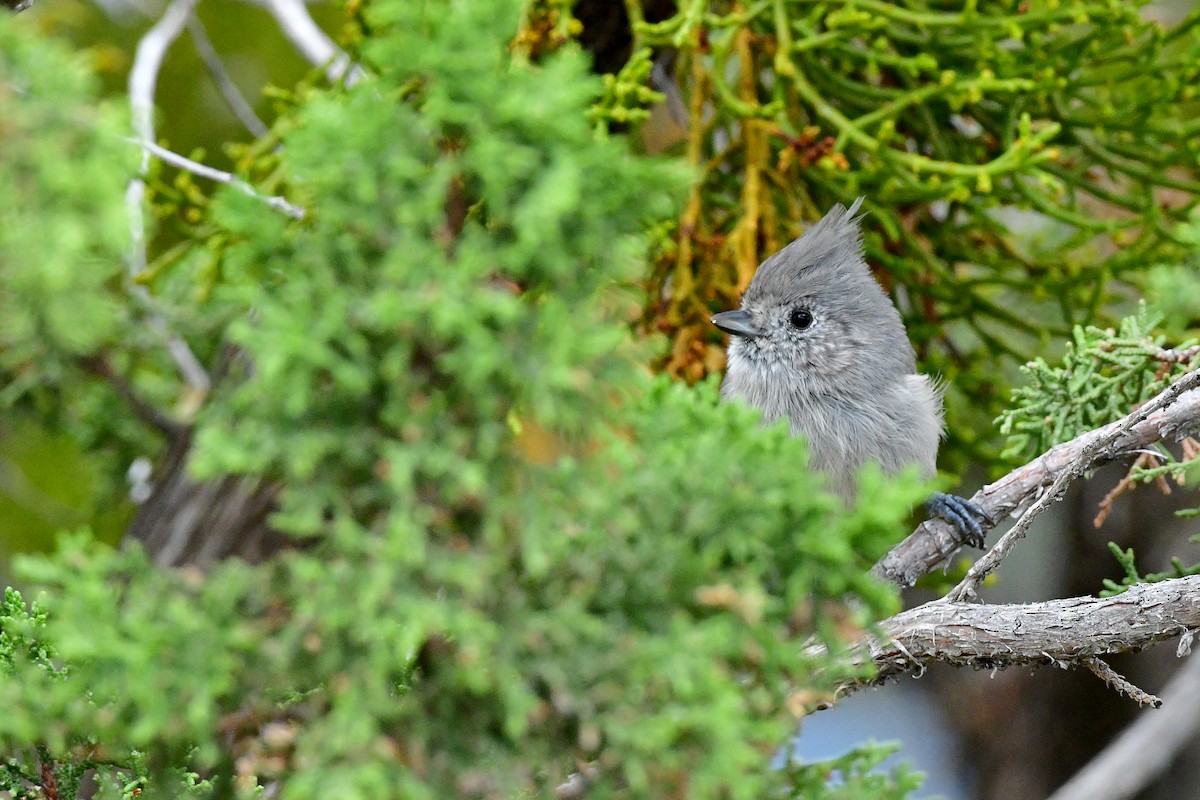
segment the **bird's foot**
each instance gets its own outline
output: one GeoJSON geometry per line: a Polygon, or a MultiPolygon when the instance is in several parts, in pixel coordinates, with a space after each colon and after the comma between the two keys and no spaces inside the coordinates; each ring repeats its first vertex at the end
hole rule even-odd
{"type": "Polygon", "coordinates": [[[980,506],[960,496],[938,492],[932,495],[925,505],[928,516],[943,520],[954,526],[962,537],[964,542],[972,546],[983,549],[985,541],[985,524],[989,529],[995,523],[980,506]]]}

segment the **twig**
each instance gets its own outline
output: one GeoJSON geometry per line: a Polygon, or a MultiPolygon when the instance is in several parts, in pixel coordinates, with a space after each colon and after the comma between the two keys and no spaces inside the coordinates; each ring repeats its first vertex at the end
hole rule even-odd
{"type": "Polygon", "coordinates": [[[262,195],[249,184],[230,173],[197,162],[151,142],[140,142],[129,138],[128,140],[167,163],[208,179],[234,187],[246,195],[261,201],[295,219],[303,219],[306,214],[305,209],[288,201],[283,197],[262,195]]]}
{"type": "MultiPolygon", "coordinates": [[[[971,499],[993,519],[1002,519],[1054,484],[1059,477],[1069,472],[1077,475],[1158,441],[1182,439],[1200,426],[1200,392],[1190,390],[1200,383],[1200,371],[1189,373],[1137,411],[1123,419],[1056,446],[1037,458],[977,492],[971,499]]],[[[953,526],[940,520],[931,520],[924,523],[880,560],[871,571],[878,577],[902,587],[911,586],[916,580],[954,555],[964,545],[961,536],[953,526]]],[[[999,559],[1011,548],[1011,539],[999,559]]]]}
{"type": "Polygon", "coordinates": [[[1099,658],[1093,657],[1082,660],[1082,665],[1102,680],[1105,684],[1119,693],[1129,697],[1143,707],[1156,708],[1161,707],[1163,701],[1156,696],[1148,693],[1134,685],[1099,658]]]}
{"type": "Polygon", "coordinates": [[[332,84],[343,80],[347,86],[352,85],[366,76],[362,68],[351,63],[349,58],[315,23],[302,0],[265,0],[266,9],[276,18],[287,37],[311,64],[325,68],[326,76],[332,84]]]}
{"type": "Polygon", "coordinates": [[[256,137],[263,137],[270,130],[256,114],[226,70],[220,57],[211,42],[203,24],[194,13],[187,21],[187,27],[194,46],[230,109],[242,124],[256,137]]]}
{"type": "Polygon", "coordinates": [[[88,356],[79,358],[79,365],[86,371],[107,381],[118,396],[128,404],[138,418],[173,439],[182,435],[186,427],[176,422],[143,398],[126,379],[115,372],[107,359],[102,356],[88,356]]]}
{"type": "MultiPolygon", "coordinates": [[[[165,339],[168,350],[184,378],[192,388],[206,394],[212,386],[209,376],[194,354],[182,338],[170,332],[163,317],[156,309],[148,291],[135,281],[147,266],[144,201],[151,154],[148,147],[143,147],[139,172],[130,182],[126,190],[125,201],[130,220],[131,247],[129,269],[132,293],[149,309],[150,325],[165,339]]],[[[154,142],[153,107],[156,82],[167,50],[179,35],[198,0],[174,0],[157,23],[143,36],[138,46],[128,83],[133,122],[137,140],[143,143],[154,142]]]]}
{"type": "Polygon", "coordinates": [[[852,660],[859,664],[872,662],[878,671],[874,679],[846,682],[837,688],[840,694],[918,670],[935,662],[986,669],[1000,669],[1020,665],[1048,665],[1095,669],[1087,662],[1100,656],[1137,651],[1155,642],[1182,636],[1200,627],[1200,574],[1146,584],[1139,584],[1118,595],[1105,598],[1085,596],[1028,604],[952,604],[934,601],[896,615],[880,623],[878,637],[868,637],[852,647],[852,660]]]}
{"type": "Polygon", "coordinates": [[[45,747],[38,747],[40,782],[40,796],[46,800],[59,800],[60,794],[54,771],[54,763],[45,747]]]}
{"type": "Polygon", "coordinates": [[[1155,713],[1142,715],[1051,796],[1049,800],[1127,800],[1137,794],[1155,778],[1160,777],[1181,750],[1192,742],[1200,728],[1200,658],[1190,658],[1177,672],[1162,692],[1163,707],[1155,713]]]}
{"type": "Polygon", "coordinates": [[[1161,380],[1173,366],[1180,364],[1189,364],[1200,355],[1200,344],[1181,349],[1162,349],[1154,357],[1162,363],[1156,373],[1156,380],[1161,380]]]}
{"type": "Polygon", "coordinates": [[[1069,484],[1094,466],[1098,460],[1109,461],[1130,449],[1128,445],[1116,446],[1137,425],[1154,413],[1170,405],[1182,394],[1200,385],[1200,370],[1187,374],[1114,426],[1102,428],[1082,447],[1078,455],[1060,469],[1050,486],[1031,506],[1024,511],[1016,524],[986,553],[972,565],[963,579],[944,599],[949,602],[960,602],[975,598],[977,587],[1004,559],[1020,539],[1024,538],[1034,519],[1064,495],[1069,484]]]}
{"type": "Polygon", "coordinates": [[[1097,507],[1098,511],[1093,520],[1093,527],[1100,528],[1111,514],[1116,500],[1125,493],[1134,487],[1135,482],[1131,474],[1134,468],[1149,463],[1150,457],[1148,453],[1140,453],[1126,474],[1099,502],[1097,507]]]}

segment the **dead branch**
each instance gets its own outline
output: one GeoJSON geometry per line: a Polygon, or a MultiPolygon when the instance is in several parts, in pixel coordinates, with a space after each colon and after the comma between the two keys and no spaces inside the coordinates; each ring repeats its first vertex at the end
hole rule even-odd
{"type": "MultiPolygon", "coordinates": [[[[139,169],[127,186],[125,201],[130,221],[131,247],[129,257],[130,289],[133,296],[148,309],[151,328],[162,337],[179,371],[192,389],[200,394],[206,394],[211,387],[211,381],[205,369],[184,339],[171,331],[147,289],[135,281],[147,267],[145,213],[144,204],[151,152],[144,146],[139,169]]],[[[151,143],[155,141],[153,113],[154,99],[158,76],[167,52],[184,27],[198,0],[173,0],[157,23],[146,32],[139,42],[128,80],[128,88],[134,128],[138,142],[151,143]]]]}
{"type": "MultiPolygon", "coordinates": [[[[1162,458],[1161,454],[1151,451],[1147,451],[1138,455],[1131,465],[1125,476],[1099,501],[1097,513],[1093,520],[1094,528],[1100,528],[1110,515],[1114,508],[1116,500],[1134,488],[1137,482],[1134,477],[1136,468],[1153,466],[1152,462],[1162,458]]],[[[1170,494],[1169,486],[1163,494],[1170,494]]]]}
{"type": "Polygon", "coordinates": [[[1161,707],[1163,702],[1160,698],[1145,691],[1136,686],[1101,659],[1094,657],[1082,660],[1081,664],[1098,677],[1110,688],[1119,693],[1134,700],[1142,707],[1155,708],[1161,707]]]}
{"type": "Polygon", "coordinates": [[[873,662],[879,672],[872,681],[843,683],[838,692],[847,693],[869,683],[878,683],[903,674],[920,671],[933,662],[991,670],[1021,665],[1049,665],[1065,669],[1081,667],[1095,669],[1093,664],[1100,656],[1138,651],[1153,643],[1185,635],[1200,627],[1200,574],[1134,586],[1120,595],[1104,598],[1086,596],[1028,604],[988,604],[931,602],[893,616],[880,624],[880,635],[863,640],[853,650],[858,663],[873,662]]]}
{"type": "MultiPolygon", "coordinates": [[[[1039,511],[1058,499],[1071,481],[1089,471],[1159,441],[1178,441],[1200,428],[1200,373],[1198,369],[1187,374],[1133,413],[1122,419],[1054,447],[1041,456],[982,489],[970,498],[995,520],[1003,519],[1032,501],[1036,503],[1039,511]]],[[[964,545],[955,528],[942,520],[930,520],[920,525],[913,534],[897,545],[876,564],[872,571],[877,577],[902,587],[907,587],[955,554],[964,545]]],[[[1028,527],[1027,521],[1024,526],[1016,527],[977,563],[968,582],[962,586],[953,599],[964,599],[972,592],[976,584],[996,567],[1028,527]]]]}
{"type": "Polygon", "coordinates": [[[190,159],[152,142],[129,139],[131,143],[139,145],[143,150],[157,157],[166,163],[196,175],[231,187],[244,194],[268,205],[293,219],[304,219],[306,215],[305,210],[282,197],[262,195],[247,183],[231,173],[216,169],[190,159]]]}
{"type": "Polygon", "coordinates": [[[265,136],[269,130],[265,123],[260,119],[226,70],[224,64],[208,36],[205,28],[199,17],[193,14],[188,20],[187,27],[195,48],[229,108],[247,130],[256,137],[265,136]]]}

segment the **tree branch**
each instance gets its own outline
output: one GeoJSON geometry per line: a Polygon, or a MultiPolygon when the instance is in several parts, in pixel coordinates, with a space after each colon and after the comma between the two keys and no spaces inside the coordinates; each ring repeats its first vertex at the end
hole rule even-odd
{"type": "Polygon", "coordinates": [[[344,80],[347,85],[352,85],[366,76],[361,67],[351,63],[349,58],[316,24],[309,13],[303,0],[266,0],[265,7],[276,19],[284,33],[293,44],[311,64],[325,68],[327,78],[332,84],[344,80]]]}
{"type": "MultiPolygon", "coordinates": [[[[173,0],[160,19],[140,40],[128,81],[128,88],[136,138],[143,143],[154,143],[153,104],[158,75],[167,51],[181,32],[198,0],[173,0]]],[[[201,393],[207,393],[212,386],[208,374],[185,341],[170,331],[145,287],[131,281],[130,287],[134,296],[148,308],[151,327],[162,337],[180,373],[192,388],[201,393]]],[[[131,243],[129,270],[131,278],[135,279],[146,269],[146,228],[143,204],[150,161],[150,149],[143,146],[139,172],[128,184],[125,201],[129,216],[131,243]]]]}
{"type": "MultiPolygon", "coordinates": [[[[1020,519],[971,569],[961,583],[947,596],[882,621],[877,636],[867,637],[851,649],[852,660],[863,666],[869,661],[878,669],[875,678],[845,682],[837,688],[840,694],[939,662],[994,670],[1016,665],[1053,665],[1064,669],[1083,667],[1142,705],[1158,707],[1162,701],[1130,683],[1100,659],[1104,655],[1137,651],[1160,640],[1181,636],[1180,655],[1186,654],[1195,631],[1200,628],[1200,574],[1131,587],[1127,592],[1108,598],[1080,597],[1023,605],[970,604],[980,581],[993,571],[1027,530],[1033,517],[1060,498],[1071,481],[1099,466],[1160,441],[1184,439],[1200,427],[1200,369],[1183,376],[1127,417],[1061,444],[994,483],[984,487],[971,498],[996,520],[1033,501],[1020,519]]],[[[953,527],[938,520],[926,522],[875,565],[874,575],[905,587],[955,553],[963,545],[953,527]]]]}
{"type": "Polygon", "coordinates": [[[155,428],[171,439],[180,438],[187,428],[173,420],[140,395],[127,380],[115,372],[107,359],[102,356],[85,356],[78,359],[79,366],[89,373],[106,380],[117,395],[128,404],[138,418],[155,428]]]}
{"type": "Polygon", "coordinates": [[[1157,712],[1140,716],[1086,766],[1051,796],[1049,800],[1127,800],[1163,773],[1184,746],[1192,742],[1200,727],[1200,658],[1190,658],[1177,672],[1162,692],[1163,708],[1157,712]]]}
{"type": "Polygon", "coordinates": [[[1134,700],[1142,707],[1157,708],[1161,707],[1163,701],[1158,697],[1148,693],[1136,686],[1106,663],[1095,657],[1083,659],[1082,665],[1098,677],[1110,688],[1134,700]]]}
{"type": "Polygon", "coordinates": [[[1086,439],[1079,450],[1058,473],[1051,484],[1021,516],[1017,523],[982,557],[974,563],[962,581],[946,597],[946,601],[957,602],[973,599],[980,584],[1005,558],[1019,539],[1024,538],[1034,518],[1064,495],[1070,483],[1098,464],[1114,460],[1134,448],[1123,441],[1131,430],[1153,414],[1171,405],[1181,395],[1200,385],[1200,369],[1185,375],[1122,420],[1074,440],[1078,442],[1086,439]]]}
{"type": "MultiPolygon", "coordinates": [[[[1036,501],[1019,523],[972,567],[972,572],[949,599],[964,599],[972,594],[977,583],[994,569],[1024,534],[1033,516],[1061,497],[1070,481],[1095,468],[1159,441],[1180,440],[1200,427],[1200,369],[1187,374],[1127,417],[1052,448],[1041,456],[982,489],[970,498],[995,521],[1011,514],[1031,500],[1036,501]]],[[[871,570],[876,577],[902,587],[911,586],[922,576],[953,556],[964,544],[954,527],[940,520],[931,520],[921,524],[912,534],[886,554],[871,570]]]]}
{"type": "Polygon", "coordinates": [[[239,120],[255,137],[265,136],[269,129],[256,114],[226,70],[220,57],[212,44],[200,19],[194,13],[186,23],[194,46],[230,109],[239,120]]]}
{"type": "MultiPolygon", "coordinates": [[[[139,42],[128,80],[128,89],[134,129],[138,140],[142,142],[155,142],[153,107],[158,76],[168,49],[181,32],[198,0],[174,0],[156,24],[149,29],[139,42]]],[[[145,269],[145,226],[142,206],[145,190],[144,180],[150,166],[150,152],[144,148],[138,175],[132,180],[126,194],[126,202],[129,209],[134,252],[130,269],[135,276],[145,269]]]]}
{"type": "Polygon", "coordinates": [[[1159,641],[1186,635],[1200,627],[1200,574],[1149,584],[1138,584],[1121,594],[1108,598],[1079,597],[1028,604],[981,604],[934,601],[893,616],[880,624],[881,636],[865,639],[854,648],[855,659],[860,665],[870,660],[879,671],[874,679],[843,684],[838,691],[844,693],[940,662],[980,669],[1001,669],[1018,665],[1050,665],[1062,668],[1089,667],[1099,656],[1137,651],[1159,641]]]}
{"type": "Polygon", "coordinates": [[[294,219],[302,219],[307,215],[304,209],[279,196],[267,196],[259,193],[249,184],[230,173],[200,163],[151,142],[141,142],[130,139],[131,143],[139,145],[144,151],[152,154],[167,163],[201,177],[231,186],[244,194],[264,203],[294,219]]]}

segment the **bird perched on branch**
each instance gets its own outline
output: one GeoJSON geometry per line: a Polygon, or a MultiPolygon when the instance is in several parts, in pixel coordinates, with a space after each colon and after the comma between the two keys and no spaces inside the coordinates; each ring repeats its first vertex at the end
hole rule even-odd
{"type": "MultiPolygon", "coordinates": [[[[936,473],[935,460],[943,426],[941,393],[929,377],[916,372],[915,355],[898,311],[872,275],[864,259],[858,220],[861,197],[849,210],[839,204],[807,232],[761,264],[744,295],[740,309],[716,314],[711,322],[731,336],[722,395],[761,409],[767,421],[788,417],[792,433],[806,438],[813,466],[828,475],[831,488],[848,500],[854,499],[856,473],[866,462],[877,461],[888,474],[915,463],[928,478],[936,473]]],[[[928,512],[953,524],[970,544],[982,546],[988,517],[976,504],[951,494],[935,493],[925,506],[928,512]]]]}

